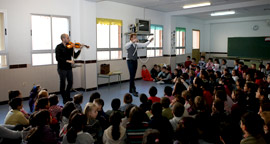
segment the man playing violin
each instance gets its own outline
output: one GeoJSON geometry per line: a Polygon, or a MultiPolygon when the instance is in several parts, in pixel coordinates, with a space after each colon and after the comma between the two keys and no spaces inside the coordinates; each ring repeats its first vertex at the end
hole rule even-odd
{"type": "Polygon", "coordinates": [[[73,79],[72,66],[74,63],[74,62],[71,57],[76,58],[80,55],[81,50],[78,50],[76,53],[73,48],[74,47],[68,48],[67,47],[68,42],[69,44],[70,38],[69,40],[69,35],[65,34],[62,34],[61,37],[62,43],[58,44],[55,50],[56,55],[56,59],[58,62],[58,68],[57,70],[59,75],[60,81],[60,92],[62,96],[63,100],[63,103],[65,103],[72,100],[72,98],[70,98],[70,91],[72,87],[73,83],[73,79]],[[66,78],[68,83],[66,88],[66,78]]]}

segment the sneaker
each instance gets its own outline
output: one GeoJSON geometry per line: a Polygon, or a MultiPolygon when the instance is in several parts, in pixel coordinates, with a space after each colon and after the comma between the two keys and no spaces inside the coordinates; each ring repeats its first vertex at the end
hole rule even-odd
{"type": "Polygon", "coordinates": [[[132,93],[133,96],[138,97],[138,91],[137,93],[136,91],[132,93]]]}
{"type": "Polygon", "coordinates": [[[155,82],[158,84],[164,84],[164,81],[157,81],[159,82],[155,82]]]}

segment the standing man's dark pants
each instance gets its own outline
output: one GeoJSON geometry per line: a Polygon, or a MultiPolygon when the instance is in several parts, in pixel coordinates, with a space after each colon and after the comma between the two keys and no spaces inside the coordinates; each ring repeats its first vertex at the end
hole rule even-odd
{"type": "Polygon", "coordinates": [[[131,92],[131,93],[136,91],[135,83],[134,82],[136,74],[137,68],[138,63],[137,60],[127,60],[128,70],[129,68],[130,80],[130,87],[129,92],[131,92]]]}
{"type": "Polygon", "coordinates": [[[64,103],[70,100],[70,91],[72,87],[73,83],[73,78],[72,69],[70,70],[64,70],[58,69],[58,73],[60,78],[60,92],[63,98],[63,101],[64,103]],[[66,78],[68,83],[68,84],[66,88],[65,89],[66,78]]]}

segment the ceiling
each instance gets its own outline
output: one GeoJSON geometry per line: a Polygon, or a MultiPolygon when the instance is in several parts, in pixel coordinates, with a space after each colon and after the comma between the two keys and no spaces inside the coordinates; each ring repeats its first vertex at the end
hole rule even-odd
{"type": "MultiPolygon", "coordinates": [[[[270,15],[270,4],[268,5],[264,5],[258,6],[248,7],[233,9],[236,13],[237,14],[224,16],[219,16],[213,17],[209,15],[213,12],[209,12],[208,12],[192,14],[187,15],[188,17],[200,19],[207,20],[220,19],[229,18],[246,17],[253,16],[257,16],[270,15]]],[[[227,10],[229,10],[228,8],[227,10]]],[[[216,11],[212,11],[214,12],[216,11]]],[[[269,18],[270,20],[270,17],[269,18]]]]}
{"type": "Polygon", "coordinates": [[[183,8],[182,7],[187,4],[191,4],[205,2],[209,1],[211,2],[211,6],[215,6],[220,5],[237,3],[242,2],[253,1],[257,1],[255,0],[92,0],[97,2],[104,1],[110,1],[127,4],[136,6],[150,9],[160,11],[166,12],[170,12],[174,11],[183,10],[183,8]]]}
{"type": "Polygon", "coordinates": [[[105,1],[109,1],[126,4],[145,8],[159,11],[166,12],[171,15],[175,16],[180,15],[184,15],[190,17],[202,19],[207,20],[217,19],[230,18],[242,17],[253,16],[270,15],[270,0],[88,0],[91,1],[100,2],[105,1]],[[226,10],[235,10],[237,14],[229,16],[224,16],[212,17],[211,18],[210,13],[219,11],[223,11],[226,10]],[[203,2],[211,2],[211,6],[202,7],[198,8],[186,9],[181,8],[185,5],[192,4],[201,3],[203,2]]]}

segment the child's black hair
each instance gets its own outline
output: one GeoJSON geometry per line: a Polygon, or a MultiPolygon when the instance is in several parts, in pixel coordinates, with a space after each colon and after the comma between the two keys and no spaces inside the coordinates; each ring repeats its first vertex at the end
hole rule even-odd
{"type": "Polygon", "coordinates": [[[263,135],[264,133],[263,128],[264,122],[261,117],[257,114],[255,113],[249,112],[245,114],[244,114],[241,119],[242,124],[245,125],[245,129],[250,135],[255,137],[259,135],[263,135]]]}
{"type": "Polygon", "coordinates": [[[19,90],[13,90],[15,91],[10,91],[8,92],[9,96],[9,101],[17,97],[21,94],[19,90]]]}
{"type": "Polygon", "coordinates": [[[223,60],[225,64],[227,64],[227,60],[225,59],[221,59],[223,60]]]}
{"type": "Polygon", "coordinates": [[[111,103],[112,110],[116,111],[117,110],[119,109],[121,104],[121,100],[118,98],[116,98],[112,100],[111,103]]]}
{"type": "Polygon", "coordinates": [[[99,98],[98,98],[94,100],[94,102],[102,106],[103,108],[104,104],[104,100],[99,98]]]}
{"type": "Polygon", "coordinates": [[[77,104],[81,104],[83,101],[83,94],[76,94],[74,97],[74,103],[77,104]]]}
{"type": "Polygon", "coordinates": [[[220,100],[221,99],[216,99],[215,101],[214,99],[213,105],[218,112],[223,113],[224,111],[224,101],[220,100]]]}
{"type": "Polygon", "coordinates": [[[170,103],[170,99],[167,97],[162,97],[161,101],[162,107],[167,108],[169,108],[170,103]]]}
{"type": "Polygon", "coordinates": [[[217,91],[216,92],[215,96],[220,99],[220,100],[224,102],[227,101],[227,96],[225,91],[219,90],[217,91]]]}
{"type": "Polygon", "coordinates": [[[51,94],[49,97],[50,106],[57,105],[59,101],[58,96],[55,94],[51,94]]]}
{"type": "Polygon", "coordinates": [[[147,94],[142,93],[141,95],[140,93],[140,102],[143,103],[147,103],[148,99],[149,98],[145,95],[147,94]]]}
{"type": "Polygon", "coordinates": [[[40,98],[37,102],[37,106],[36,104],[35,110],[45,109],[48,104],[49,106],[49,99],[45,97],[42,97],[44,98],[40,98]]]}
{"type": "Polygon", "coordinates": [[[124,103],[129,104],[131,104],[133,100],[132,96],[130,95],[132,94],[126,93],[124,96],[124,103]]]}
{"type": "Polygon", "coordinates": [[[77,138],[77,132],[82,131],[84,127],[87,123],[87,117],[84,115],[80,113],[75,114],[72,118],[71,116],[70,124],[69,122],[68,127],[67,135],[66,133],[68,143],[75,143],[77,138]]]}
{"type": "Polygon", "coordinates": [[[112,129],[111,134],[114,141],[115,139],[115,141],[119,139],[121,134],[120,131],[120,127],[121,119],[122,117],[120,112],[113,112],[110,116],[109,120],[111,125],[112,125],[112,129]]]}
{"type": "Polygon", "coordinates": [[[167,96],[171,96],[172,94],[173,89],[169,86],[167,86],[164,88],[164,92],[167,96]]]}
{"type": "Polygon", "coordinates": [[[152,104],[151,109],[153,116],[161,116],[162,114],[162,104],[158,102],[156,102],[152,104]]]}
{"type": "Polygon", "coordinates": [[[15,109],[17,109],[17,107],[22,105],[22,99],[20,98],[13,98],[9,103],[10,107],[14,110],[15,109]]]}
{"type": "Polygon", "coordinates": [[[177,102],[173,105],[173,106],[172,110],[175,117],[182,117],[185,109],[183,105],[181,103],[177,102]]]}
{"type": "Polygon", "coordinates": [[[100,98],[100,93],[98,92],[94,92],[90,97],[89,102],[93,103],[94,99],[100,98]]]}
{"type": "Polygon", "coordinates": [[[75,103],[68,101],[70,102],[67,102],[64,106],[62,110],[62,116],[66,116],[64,117],[69,118],[70,115],[72,111],[76,109],[75,105],[73,104],[75,103]]]}
{"type": "Polygon", "coordinates": [[[219,65],[220,64],[219,59],[215,59],[215,63],[216,61],[219,65]]]}
{"type": "Polygon", "coordinates": [[[149,90],[149,95],[152,96],[156,96],[157,92],[157,88],[154,86],[152,86],[149,90]]]}

